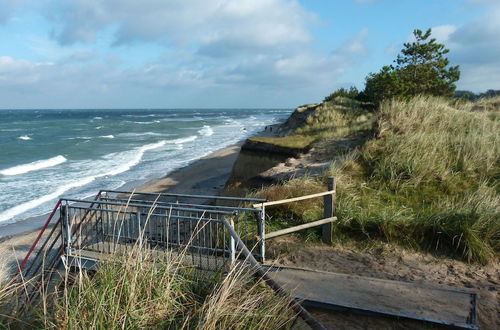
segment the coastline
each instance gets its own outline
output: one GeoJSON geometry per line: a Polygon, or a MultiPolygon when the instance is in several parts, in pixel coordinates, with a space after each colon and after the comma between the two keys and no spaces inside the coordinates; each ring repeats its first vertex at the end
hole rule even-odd
{"type": "MultiPolygon", "coordinates": [[[[129,182],[119,189],[124,190],[134,190],[144,192],[153,192],[157,193],[164,192],[206,195],[216,195],[221,192],[232,171],[233,165],[245,140],[241,140],[236,143],[220,149],[173,171],[159,178],[151,179],[145,183],[129,182]]],[[[0,227],[3,233],[0,239],[0,283],[5,273],[11,273],[17,264],[17,260],[25,255],[46,219],[48,214],[29,218],[20,222],[6,225],[7,231],[0,227]],[[16,233],[16,225],[18,230],[16,233]]],[[[265,131],[261,131],[252,136],[272,136],[273,134],[265,131]]]]}

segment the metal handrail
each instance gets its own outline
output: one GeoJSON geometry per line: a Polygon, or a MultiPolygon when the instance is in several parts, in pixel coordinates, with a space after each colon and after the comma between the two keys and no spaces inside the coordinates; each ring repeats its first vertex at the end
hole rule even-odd
{"type": "MultiPolygon", "coordinates": [[[[61,200],[64,201],[78,203],[82,203],[95,204],[95,203],[103,205],[128,206],[133,207],[144,207],[144,204],[132,203],[127,204],[116,202],[112,202],[97,200],[91,201],[93,200],[87,200],[73,199],[65,198],[61,200]]],[[[174,207],[160,206],[156,206],[153,208],[158,209],[169,210],[190,211],[194,212],[207,211],[198,208],[174,207]]],[[[206,213],[224,214],[229,215],[234,215],[234,212],[223,211],[219,210],[212,210],[206,213]]],[[[125,212],[127,211],[122,211],[125,212]]]]}
{"type": "Polygon", "coordinates": [[[136,199],[129,199],[125,198],[123,199],[117,198],[103,197],[99,200],[113,201],[120,202],[120,201],[124,202],[145,203],[149,203],[153,202],[158,205],[189,206],[198,208],[209,209],[219,209],[223,210],[226,209],[257,213],[261,211],[259,209],[251,208],[238,207],[224,206],[211,205],[199,204],[186,203],[168,202],[156,201],[136,199]]]}
{"type": "Polygon", "coordinates": [[[49,225],[56,212],[61,205],[61,200],[59,200],[41,229],[40,232],[30,248],[28,252],[19,267],[17,273],[18,274],[21,272],[25,265],[31,255],[42,236],[45,231],[49,225]]]}
{"type": "Polygon", "coordinates": [[[156,193],[140,192],[136,192],[113,190],[101,190],[101,192],[112,193],[122,194],[137,195],[160,196],[171,197],[181,197],[199,199],[207,199],[230,200],[237,201],[252,202],[266,202],[266,199],[252,198],[245,198],[225,196],[201,195],[180,194],[172,193],[156,193]]]}
{"type": "MultiPolygon", "coordinates": [[[[278,294],[289,296],[287,292],[276,282],[272,279],[262,267],[262,266],[254,257],[250,251],[244,243],[238,234],[231,225],[226,219],[222,218],[225,227],[226,227],[238,246],[241,250],[241,252],[255,270],[258,277],[265,281],[266,284],[270,287],[278,294]]],[[[291,307],[312,329],[325,330],[327,328],[318,321],[294,299],[292,299],[291,303],[291,307]]]]}

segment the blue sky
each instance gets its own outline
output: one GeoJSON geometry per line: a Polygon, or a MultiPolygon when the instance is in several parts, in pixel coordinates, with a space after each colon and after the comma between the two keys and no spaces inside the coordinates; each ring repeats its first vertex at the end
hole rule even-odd
{"type": "Polygon", "coordinates": [[[500,87],[500,1],[482,0],[195,0],[0,0],[0,108],[81,108],[270,107],[294,107],[301,104],[317,102],[337,88],[354,85],[362,89],[365,76],[392,62],[415,28],[433,28],[433,35],[451,50],[449,56],[452,64],[460,64],[462,75],[457,87],[477,92],[500,87]]]}

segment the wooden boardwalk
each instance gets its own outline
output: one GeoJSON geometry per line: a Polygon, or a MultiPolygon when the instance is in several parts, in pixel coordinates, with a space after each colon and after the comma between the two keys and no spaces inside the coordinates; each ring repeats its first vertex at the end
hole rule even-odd
{"type": "Polygon", "coordinates": [[[467,291],[428,286],[420,284],[378,279],[374,278],[304,269],[296,268],[268,266],[268,275],[296,298],[303,299],[305,305],[341,310],[346,309],[369,313],[373,313],[433,322],[468,329],[478,329],[476,322],[476,297],[475,293],[467,291]]]}
{"type": "MultiPolygon", "coordinates": [[[[311,306],[337,310],[352,310],[365,313],[380,314],[426,321],[468,329],[477,329],[476,322],[476,295],[472,292],[398,281],[384,280],[374,278],[305,269],[265,265],[268,275],[294,297],[303,301],[304,306],[311,306]]],[[[75,251],[69,257],[74,266],[90,269],[96,269],[97,263],[108,260],[117,255],[123,255],[130,247],[123,244],[113,244],[113,254],[98,252],[99,244],[89,246],[97,251],[79,250],[75,251]]],[[[225,260],[221,257],[192,255],[186,252],[183,262],[189,265],[202,265],[204,269],[220,270],[225,260]]],[[[165,256],[165,252],[161,250],[149,250],[151,255],[159,257],[165,256]]],[[[170,256],[175,260],[178,256],[178,252],[171,251],[170,256]]]]}

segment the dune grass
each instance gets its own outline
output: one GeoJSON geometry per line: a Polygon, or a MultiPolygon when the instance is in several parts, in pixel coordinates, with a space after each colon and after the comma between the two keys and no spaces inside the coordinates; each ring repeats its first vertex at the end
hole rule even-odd
{"type": "MultiPolygon", "coordinates": [[[[171,329],[284,329],[290,328],[296,316],[289,306],[289,299],[275,294],[262,280],[256,280],[248,271],[241,267],[235,267],[226,275],[198,271],[184,266],[180,260],[159,260],[148,257],[142,262],[131,261],[129,257],[118,257],[114,260],[103,264],[95,274],[83,272],[72,274],[68,273],[59,286],[61,290],[43,295],[42,302],[28,309],[4,315],[0,311],[0,328],[91,329],[140,329],[144,328],[171,329]]],[[[0,299],[7,301],[21,298],[23,290],[13,290],[11,285],[0,288],[0,299]]]]}
{"type": "MultiPolygon", "coordinates": [[[[363,148],[350,154],[342,161],[335,161],[325,176],[336,176],[338,185],[337,212],[339,220],[334,227],[337,239],[354,238],[360,240],[382,240],[421,250],[444,254],[470,261],[485,263],[497,257],[500,250],[500,201],[498,190],[500,143],[498,134],[500,130],[494,108],[485,107],[485,111],[478,110],[477,105],[468,103],[456,104],[448,100],[432,97],[417,97],[406,101],[394,100],[382,104],[377,116],[377,136],[367,142],[363,148]]],[[[301,184],[299,178],[278,186],[266,188],[258,194],[276,199],[287,198],[293,186],[297,195],[311,193],[307,187],[315,186],[317,190],[325,190],[324,179],[305,178],[301,184]]],[[[319,205],[300,205],[304,214],[320,212],[319,205]]],[[[268,215],[286,220],[288,215],[270,210],[268,215]]],[[[303,221],[308,221],[308,217],[303,215],[303,221]]],[[[292,222],[298,221],[292,217],[292,222]]]]}
{"type": "MultiPolygon", "coordinates": [[[[371,130],[373,126],[373,113],[363,108],[360,102],[341,97],[320,104],[311,115],[307,117],[306,121],[302,126],[297,128],[293,133],[282,137],[261,137],[251,138],[252,141],[262,142],[278,146],[284,148],[301,149],[305,149],[313,144],[313,143],[326,138],[343,137],[351,135],[362,131],[371,130]]],[[[304,108],[299,107],[296,111],[300,111],[304,108]]]]}
{"type": "Polygon", "coordinates": [[[194,267],[188,261],[187,247],[173,252],[168,250],[161,254],[155,252],[138,242],[127,253],[114,255],[110,260],[100,262],[98,271],[93,272],[81,271],[63,273],[60,280],[53,284],[40,283],[37,288],[54,287],[50,290],[42,290],[40,298],[27,305],[20,303],[26,301],[25,283],[5,282],[0,284],[0,329],[20,328],[67,329],[252,329],[290,329],[297,315],[290,307],[291,297],[276,294],[262,279],[254,277],[253,271],[243,264],[229,264],[217,271],[204,271],[194,267]]]}

